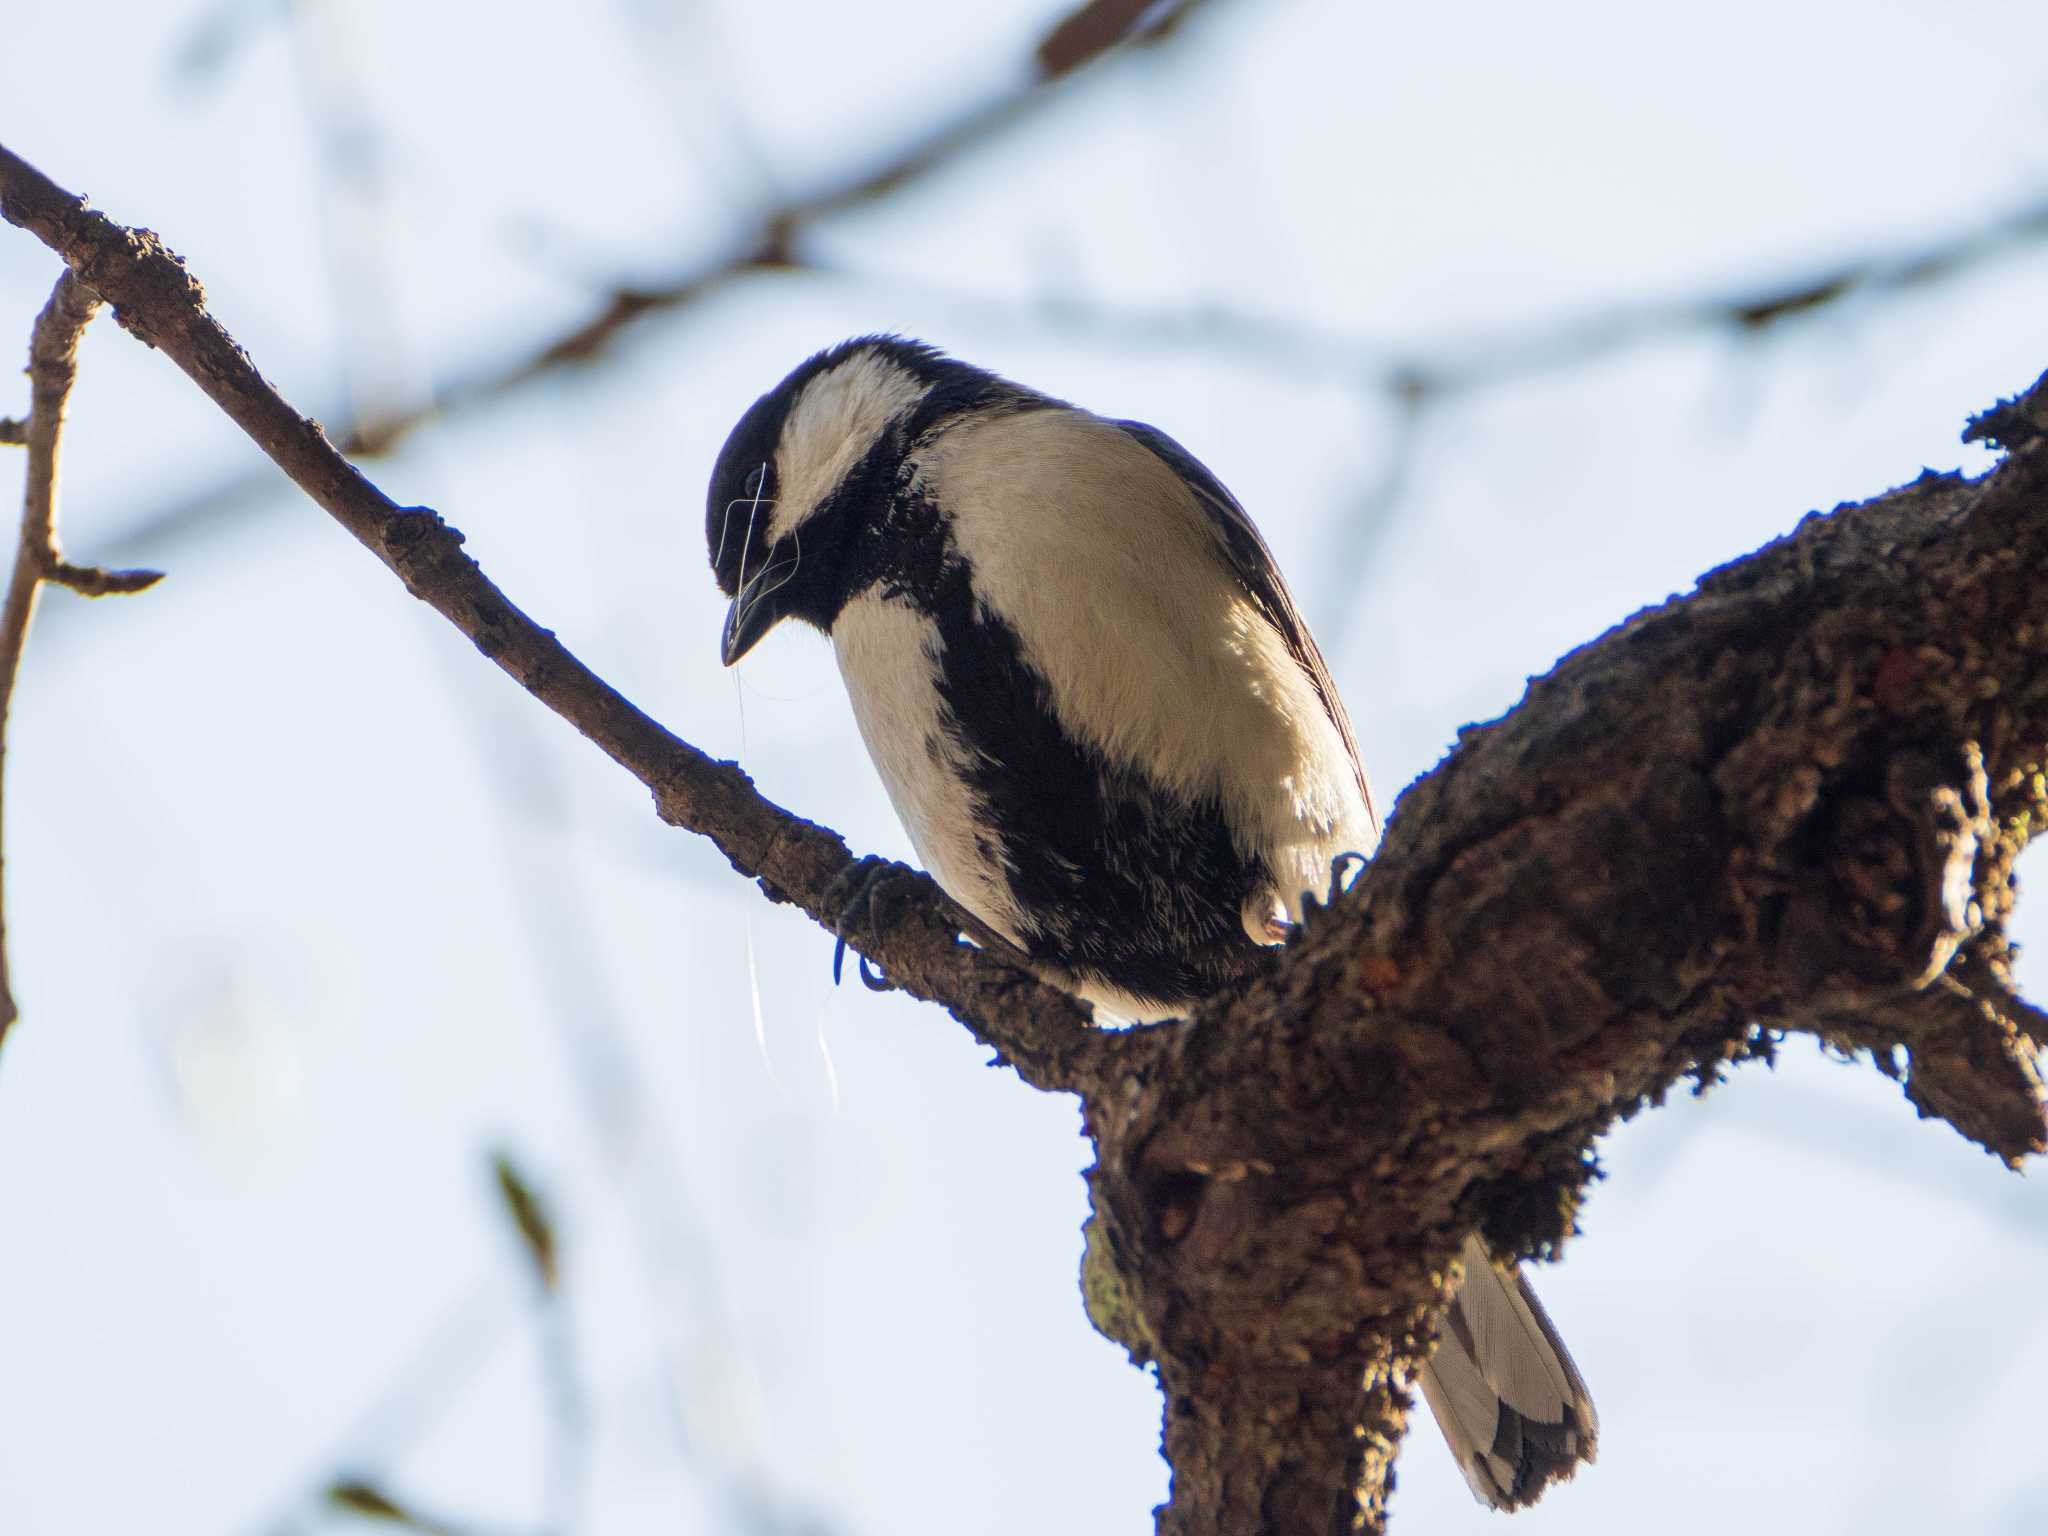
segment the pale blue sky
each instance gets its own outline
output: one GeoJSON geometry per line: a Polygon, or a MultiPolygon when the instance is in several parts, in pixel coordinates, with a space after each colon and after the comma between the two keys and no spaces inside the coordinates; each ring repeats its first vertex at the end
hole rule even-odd
{"type": "MultiPolygon", "coordinates": [[[[322,1530],[305,1495],[342,1466],[367,1468],[435,1512],[528,1532],[544,1520],[552,1421],[524,1277],[489,1194],[486,1149],[510,1146],[559,1202],[588,1448],[576,1530],[595,1536],[743,1531],[757,1503],[840,1536],[1145,1531],[1164,1488],[1154,1389],[1082,1320],[1075,1289],[1084,1151],[1072,1105],[1024,1090],[934,1010],[829,984],[830,941],[653,818],[644,792],[501,678],[308,503],[286,493],[153,553],[172,578],[132,602],[47,601],[17,698],[8,761],[8,931],[25,1018],[0,1059],[0,1531],[322,1530]]],[[[369,471],[397,499],[440,507],[507,591],[642,705],[865,850],[905,854],[822,645],[792,632],[725,674],[698,519],[710,459],[739,410],[803,354],[849,333],[899,328],[1086,405],[1159,423],[1217,469],[1265,528],[1331,655],[1374,777],[1389,798],[1568,648],[1834,502],[1986,457],[1957,443],[1964,417],[2048,368],[2048,253],[2033,249],[1903,299],[1851,302],[1758,339],[1685,334],[1447,401],[1423,422],[1403,494],[1364,525],[1398,425],[1374,380],[1396,352],[1481,360],[1540,322],[1777,279],[1980,223],[2048,191],[2048,11],[2025,3],[1402,6],[1223,0],[1167,52],[1094,71],[1044,114],[914,190],[820,230],[805,248],[840,276],[767,276],[635,333],[614,361],[422,433],[369,471]],[[1312,337],[1312,357],[1104,329],[1056,305],[1174,315],[1223,306],[1312,337]]],[[[850,169],[1014,78],[1050,7],[646,0],[533,10],[381,0],[286,7],[68,0],[11,16],[0,62],[0,140],[182,252],[267,375],[314,414],[412,394],[582,318],[606,279],[659,279],[727,241],[777,195],[850,169]],[[223,16],[233,45],[196,77],[177,62],[223,16]]],[[[2048,1213],[2038,1189],[1912,1113],[1874,1072],[1823,1063],[1802,1043],[1778,1067],[1624,1127],[1567,1260],[1537,1278],[1601,1405],[1601,1463],[1509,1526],[1475,1506],[1426,1422],[1401,1461],[1397,1532],[2034,1533],[2048,1516],[2037,1428],[2048,1213]]],[[[78,556],[109,555],[150,511],[253,463],[255,450],[167,364],[102,320],[86,340],[64,524],[78,556]]],[[[56,268],[28,238],[0,229],[0,347],[22,344],[56,268]]]]}

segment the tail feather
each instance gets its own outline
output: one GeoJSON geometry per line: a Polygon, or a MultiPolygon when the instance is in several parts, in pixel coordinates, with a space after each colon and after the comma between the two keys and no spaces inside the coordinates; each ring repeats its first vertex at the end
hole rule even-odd
{"type": "Polygon", "coordinates": [[[1477,1236],[1468,1239],[1463,1252],[1465,1280],[1447,1310],[1438,1347],[1420,1374],[1420,1386],[1476,1498],[1495,1509],[1512,1510],[1534,1502],[1550,1482],[1571,1477],[1580,1463],[1595,1460],[1598,1418],[1583,1378],[1518,1266],[1498,1268],[1477,1236]]]}

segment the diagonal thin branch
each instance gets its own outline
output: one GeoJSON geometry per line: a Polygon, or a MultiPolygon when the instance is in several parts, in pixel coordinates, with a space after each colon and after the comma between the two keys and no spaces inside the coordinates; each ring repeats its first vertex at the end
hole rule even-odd
{"type": "MultiPolygon", "coordinates": [[[[649,787],[664,820],[709,837],[742,873],[757,877],[773,899],[794,902],[835,932],[842,920],[836,893],[856,862],[840,837],[765,800],[738,766],[711,758],[664,728],[611,687],[505,596],[463,549],[463,535],[430,509],[399,507],[339,454],[319,426],[290,407],[207,310],[202,287],[153,233],[116,225],[0,145],[0,215],[35,234],[70,261],[79,280],[110,302],[124,328],[164,352],[312,498],[393,570],[410,590],[472,639],[482,653],[649,787]]],[[[847,935],[898,987],[943,1004],[1037,1087],[1067,1090],[1090,1076],[1101,1059],[1124,1049],[1118,1038],[1091,1030],[1084,1006],[992,953],[962,947],[958,936],[970,922],[928,879],[903,872],[891,910],[847,935]]]]}
{"type": "MultiPolygon", "coordinates": [[[[60,445],[70,391],[75,380],[77,346],[102,300],[68,271],[59,278],[33,329],[30,347],[31,410],[26,420],[3,424],[18,431],[27,452],[24,510],[13,567],[0,615],[0,833],[4,833],[4,771],[7,720],[15,683],[41,585],[52,581],[89,596],[141,591],[161,577],[154,571],[108,571],[67,563],[59,552],[56,531],[60,445]]],[[[4,906],[0,904],[0,1043],[19,1017],[7,961],[4,906]]],[[[4,854],[0,854],[0,878],[4,878],[4,854]]]]}

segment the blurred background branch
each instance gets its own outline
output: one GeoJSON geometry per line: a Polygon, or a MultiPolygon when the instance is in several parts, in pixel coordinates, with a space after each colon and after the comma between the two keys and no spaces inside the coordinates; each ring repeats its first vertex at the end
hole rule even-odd
{"type": "MultiPolygon", "coordinates": [[[[1066,15],[1042,38],[1017,83],[872,156],[868,168],[783,197],[757,213],[723,250],[662,277],[641,281],[605,280],[594,313],[516,359],[435,381],[410,405],[382,399],[365,415],[359,410],[328,417],[330,435],[351,458],[382,455],[423,425],[490,407],[555,374],[601,362],[645,322],[703,303],[750,274],[806,271],[802,237],[829,220],[887,200],[1026,124],[1056,103],[1068,78],[1118,49],[1155,47],[1179,34],[1185,21],[1217,0],[1092,0],[1066,15]]],[[[140,515],[124,537],[123,547],[158,549],[275,489],[275,477],[259,471],[242,473],[140,515]]],[[[212,67],[218,60],[223,27],[244,10],[238,3],[209,19],[189,55],[212,67]]],[[[356,311],[373,318],[381,312],[374,303],[356,311]]],[[[343,141],[359,145],[360,133],[343,141]]]]}
{"type": "MultiPolygon", "coordinates": [[[[1149,310],[1062,295],[1023,306],[981,295],[904,284],[879,273],[837,268],[804,253],[799,238],[805,230],[839,213],[887,196],[961,154],[1041,100],[1058,76],[1043,81],[935,131],[866,177],[790,203],[765,218],[763,241],[669,279],[648,284],[611,283],[599,313],[517,361],[449,378],[425,389],[426,401],[407,409],[380,411],[370,423],[345,414],[333,432],[350,456],[374,458],[428,422],[485,410],[558,371],[601,363],[639,324],[676,313],[753,274],[774,273],[920,302],[982,327],[1013,333],[1057,333],[1094,348],[1177,352],[1227,358],[1258,370],[1327,378],[1391,408],[1399,426],[1381,487],[1361,501],[1356,514],[1368,531],[1389,516],[1417,437],[1431,411],[1454,399],[1597,363],[1618,353],[1693,334],[1717,334],[1749,342],[1850,307],[1904,298],[2024,253],[2048,239],[2048,198],[1951,230],[1909,248],[1847,253],[1817,268],[1738,288],[1535,318],[1513,327],[1420,347],[1341,334],[1339,329],[1221,305],[1149,310]]],[[[152,557],[275,489],[268,471],[243,472],[135,513],[119,541],[122,552],[152,557]]],[[[1346,567],[1366,552],[1354,545],[1346,567]]]]}

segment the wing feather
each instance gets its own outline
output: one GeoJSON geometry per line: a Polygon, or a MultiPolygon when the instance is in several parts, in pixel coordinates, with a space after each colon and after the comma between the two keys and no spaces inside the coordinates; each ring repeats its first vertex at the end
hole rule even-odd
{"type": "Polygon", "coordinates": [[[1168,465],[1187,484],[1210,519],[1219,544],[1234,575],[1283,640],[1297,664],[1308,677],[1342,741],[1376,838],[1383,828],[1347,712],[1322,655],[1256,525],[1235,498],[1202,463],[1164,432],[1141,422],[1123,420],[1112,423],[1168,465]]]}

